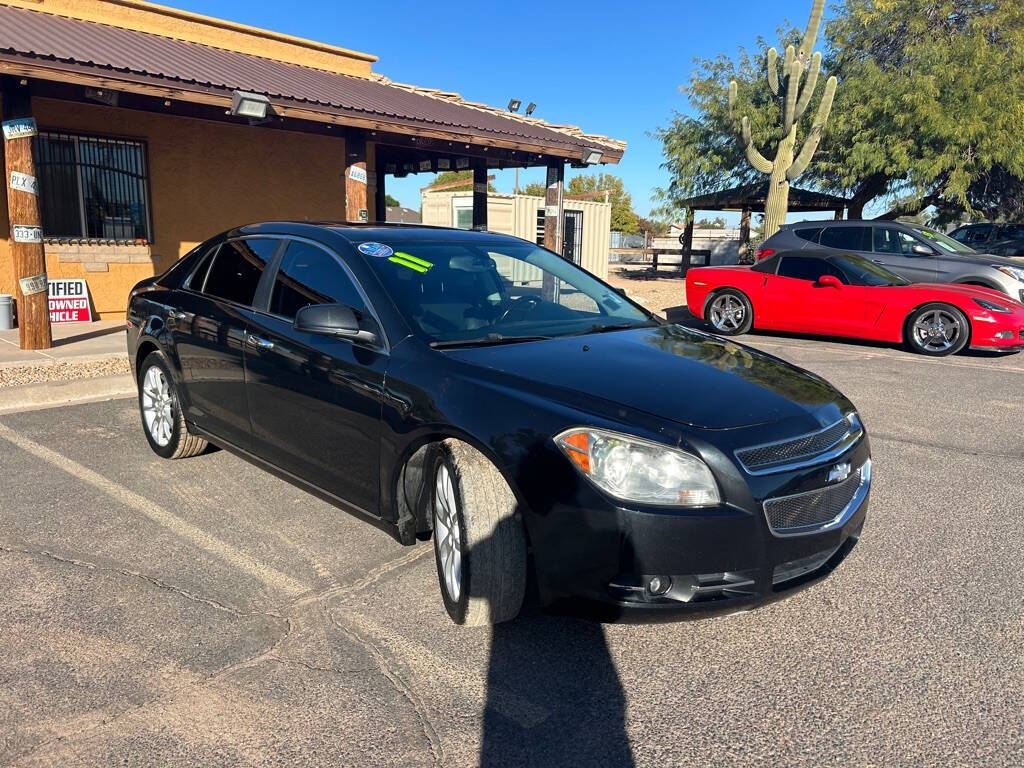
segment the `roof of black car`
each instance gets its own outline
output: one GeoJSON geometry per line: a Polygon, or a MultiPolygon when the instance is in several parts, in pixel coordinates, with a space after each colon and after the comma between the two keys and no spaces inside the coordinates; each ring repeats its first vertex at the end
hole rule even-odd
{"type": "Polygon", "coordinates": [[[311,221],[279,220],[255,223],[240,227],[235,231],[241,234],[272,233],[314,236],[316,231],[328,232],[354,242],[363,242],[375,239],[408,242],[428,240],[437,240],[439,236],[450,241],[479,241],[484,238],[491,239],[519,239],[503,233],[417,224],[395,223],[373,223],[363,224],[334,221],[311,221]]]}

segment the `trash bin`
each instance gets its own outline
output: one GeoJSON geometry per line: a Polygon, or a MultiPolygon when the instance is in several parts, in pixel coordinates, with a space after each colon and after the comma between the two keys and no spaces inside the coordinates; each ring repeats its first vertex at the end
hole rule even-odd
{"type": "Polygon", "coordinates": [[[0,294],[0,330],[9,330],[14,327],[13,320],[13,315],[14,303],[11,295],[4,294],[0,294]]]}

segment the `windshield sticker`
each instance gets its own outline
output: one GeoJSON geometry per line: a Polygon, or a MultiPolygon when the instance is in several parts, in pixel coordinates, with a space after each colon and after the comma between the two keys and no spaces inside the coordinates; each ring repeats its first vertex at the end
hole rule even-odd
{"type": "Polygon", "coordinates": [[[389,258],[389,261],[402,265],[421,273],[427,272],[433,265],[432,263],[411,255],[404,252],[397,252],[389,258]]]}
{"type": "Polygon", "coordinates": [[[365,255],[380,258],[388,258],[394,254],[394,250],[390,247],[384,244],[375,242],[363,242],[358,245],[358,250],[365,255]]]}

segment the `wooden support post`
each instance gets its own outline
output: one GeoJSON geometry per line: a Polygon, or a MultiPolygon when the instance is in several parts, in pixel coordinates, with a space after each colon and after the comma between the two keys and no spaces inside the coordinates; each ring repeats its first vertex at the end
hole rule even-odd
{"type": "Polygon", "coordinates": [[[472,227],[475,230],[486,230],[488,226],[487,200],[488,194],[488,178],[486,159],[473,159],[472,227]]]}
{"type": "Polygon", "coordinates": [[[685,273],[688,269],[691,256],[693,237],[695,212],[693,208],[688,208],[686,213],[682,253],[682,257],[680,263],[680,272],[685,273]]]}
{"type": "Polygon", "coordinates": [[[844,208],[836,208],[834,214],[834,220],[839,221],[843,219],[843,214],[844,208]]]}
{"type": "MultiPolygon", "coordinates": [[[[561,255],[563,251],[562,247],[563,208],[564,162],[548,165],[546,175],[546,183],[544,229],[544,247],[561,255]]],[[[556,301],[556,289],[554,276],[545,271],[542,286],[542,297],[548,301],[556,301]]]]}
{"type": "Polygon", "coordinates": [[[344,180],[345,184],[345,198],[346,222],[365,222],[369,220],[368,203],[366,149],[365,137],[362,131],[358,129],[351,129],[346,135],[344,180]]]}
{"type": "Polygon", "coordinates": [[[18,281],[16,293],[20,348],[28,350],[49,349],[52,343],[41,219],[33,147],[36,125],[32,117],[30,88],[12,77],[6,75],[2,78],[3,126],[8,211],[11,231],[11,248],[15,277],[18,281]]]}
{"type": "Polygon", "coordinates": [[[386,187],[386,177],[380,151],[375,149],[374,162],[375,190],[374,191],[374,208],[371,220],[378,222],[387,222],[386,187]]]}
{"type": "Polygon", "coordinates": [[[749,253],[750,237],[751,211],[748,206],[744,206],[741,213],[739,243],[738,250],[738,263],[742,264],[753,263],[749,253]]]}

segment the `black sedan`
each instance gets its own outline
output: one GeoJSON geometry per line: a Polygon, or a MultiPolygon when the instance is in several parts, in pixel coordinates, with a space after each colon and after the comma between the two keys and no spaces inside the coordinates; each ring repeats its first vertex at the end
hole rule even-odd
{"type": "Polygon", "coordinates": [[[500,622],[518,615],[531,570],[543,604],[565,601],[597,608],[599,617],[662,616],[740,610],[777,598],[830,573],[856,544],[866,516],[871,470],[868,438],[852,404],[823,379],[742,345],[665,323],[574,264],[527,241],[489,233],[419,227],[267,223],[232,230],[200,245],[162,275],[139,283],[130,296],[128,341],[146,439],[160,457],[180,458],[202,454],[209,442],[229,450],[390,533],[405,545],[433,537],[441,596],[453,621],[468,624],[500,622]]]}

